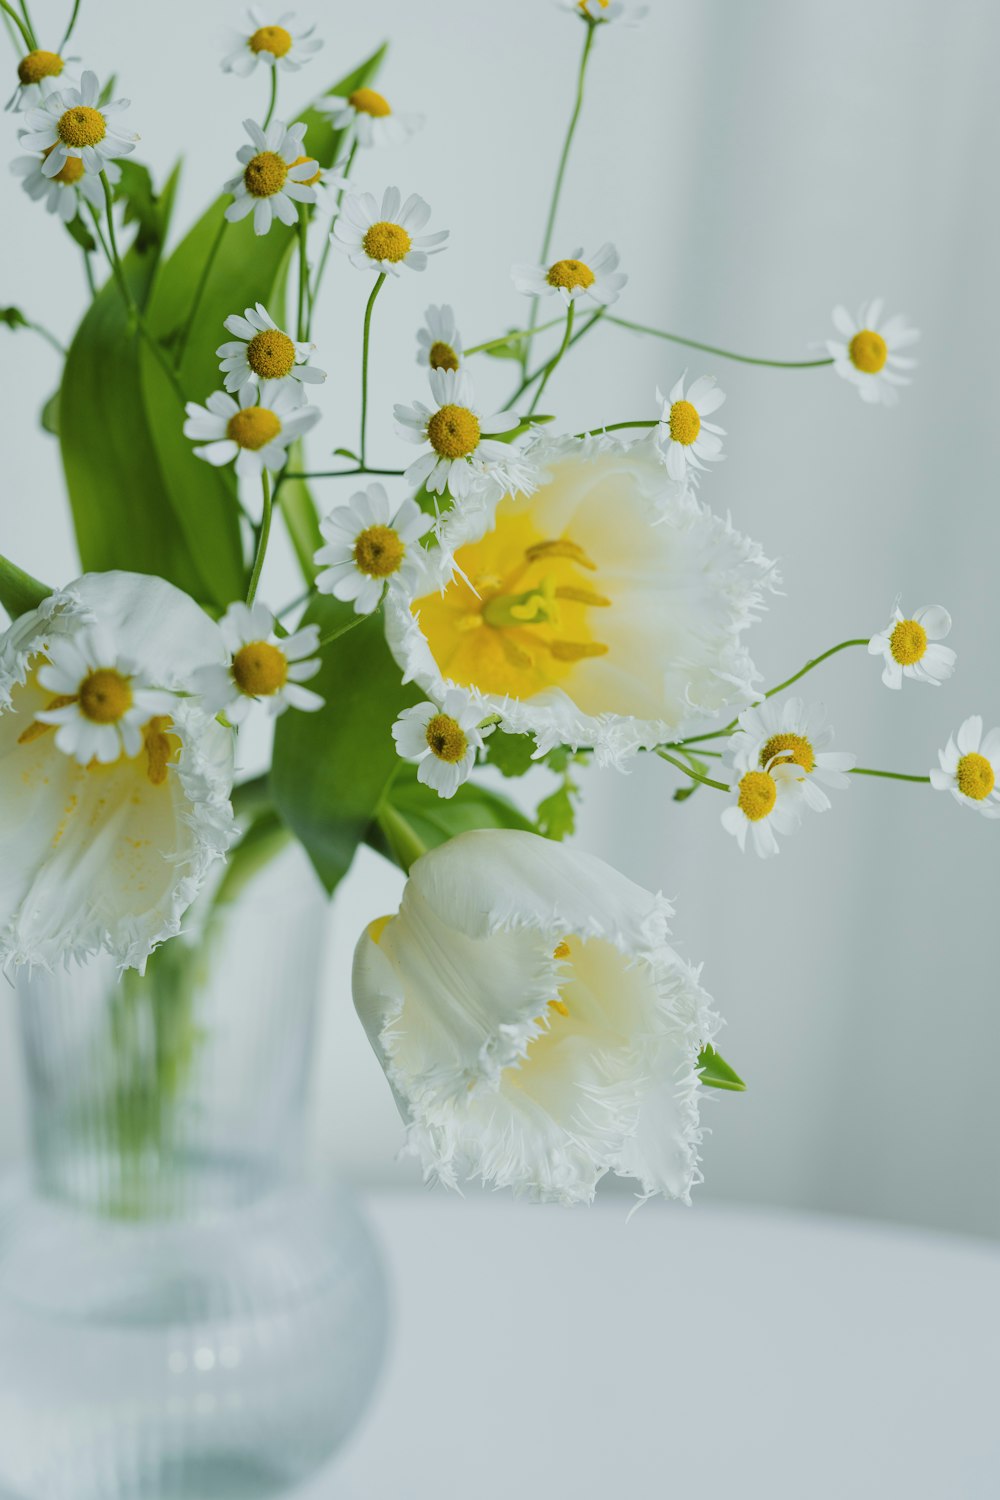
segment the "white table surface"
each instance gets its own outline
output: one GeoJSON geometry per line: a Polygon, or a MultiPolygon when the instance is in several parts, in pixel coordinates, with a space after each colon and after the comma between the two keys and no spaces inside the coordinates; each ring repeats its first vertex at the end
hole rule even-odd
{"type": "Polygon", "coordinates": [[[648,1205],[626,1225],[627,1200],[607,1200],[588,1212],[522,1206],[498,1196],[457,1200],[438,1192],[370,1196],[367,1208],[385,1249],[396,1301],[394,1341],[378,1395],[358,1433],[329,1473],[296,1494],[302,1500],[650,1500],[693,1495],[702,1500],[995,1500],[1000,1491],[1000,1250],[988,1244],[852,1222],[763,1211],[648,1205]]]}

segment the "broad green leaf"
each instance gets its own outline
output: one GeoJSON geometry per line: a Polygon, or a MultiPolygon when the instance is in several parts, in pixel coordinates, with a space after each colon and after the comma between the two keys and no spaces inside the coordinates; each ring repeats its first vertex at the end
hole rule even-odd
{"type": "Polygon", "coordinates": [[[65,226],[71,238],[88,254],[93,253],[97,250],[97,241],[79,214],[65,226]]]}
{"type": "Polygon", "coordinates": [[[52,589],[22,570],[4,556],[0,554],[0,604],[13,619],[35,608],[52,593],[52,589]]]}
{"type": "Polygon", "coordinates": [[[697,1066],[700,1071],[702,1083],[707,1086],[730,1091],[745,1091],[747,1085],[714,1048],[710,1044],[705,1046],[699,1054],[697,1066]]]}
{"type": "Polygon", "coordinates": [[[488,761],[506,777],[513,778],[522,776],[539,763],[532,759],[536,747],[534,739],[530,735],[509,733],[497,728],[489,736],[486,742],[488,761]]]}
{"type": "Polygon", "coordinates": [[[470,781],[463,784],[452,798],[444,799],[418,781],[416,767],[405,764],[391,784],[375,827],[369,831],[368,842],[392,858],[406,871],[419,854],[467,831],[486,828],[510,828],[531,832],[535,826],[509,800],[470,781]]]}
{"type": "Polygon", "coordinates": [[[125,203],[123,216],[125,224],[136,223],[137,231],[134,246],[138,251],[143,252],[162,244],[166,226],[159,197],[155,192],[150,172],[141,162],[125,158],[119,163],[121,178],[114,192],[115,201],[125,203]]]}

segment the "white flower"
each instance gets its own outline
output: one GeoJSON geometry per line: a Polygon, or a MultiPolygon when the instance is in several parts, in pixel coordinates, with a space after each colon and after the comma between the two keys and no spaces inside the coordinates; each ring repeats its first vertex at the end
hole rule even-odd
{"type": "Polygon", "coordinates": [[[392,733],[399,756],[418,764],[417,780],[435,790],[441,798],[451,798],[473,770],[478,751],[483,748],[484,740],[478,711],[461,690],[453,690],[446,694],[440,707],[431,702],[424,702],[402,711],[392,727],[392,733]]]}
{"type": "Polygon", "coordinates": [[[47,661],[37,669],[37,684],[52,697],[48,708],[35,714],[36,723],[57,728],[53,739],[57,749],[87,767],[92,761],[111,766],[123,756],[135,757],[144,749],[145,727],[158,716],[172,716],[176,707],[176,696],[145,681],[138,665],[128,656],[108,626],[97,624],[79,629],[70,637],[55,638],[47,645],[47,661]]]}
{"type": "Polygon", "coordinates": [[[323,41],[313,37],[315,25],[303,30],[291,31],[290,25],[296,14],[288,10],[271,22],[257,7],[250,7],[248,14],[251,29],[247,32],[229,30],[227,44],[230,49],[221,64],[223,70],[245,77],[252,73],[260,63],[273,68],[296,71],[323,47],[323,41]]]}
{"type": "Polygon", "coordinates": [[[253,381],[263,384],[267,382],[293,381],[313,384],[325,381],[327,373],[307,363],[316,345],[296,341],[278,327],[264,306],[258,302],[254,308],[245,308],[245,316],[231,315],[225,319],[224,327],[236,337],[236,341],[224,343],[215,351],[221,360],[220,368],[225,374],[225,387],[228,392],[237,392],[253,381]]]}
{"type": "Polygon", "coordinates": [[[638,1179],[643,1198],[659,1193],[688,1202],[699,1175],[699,1053],[722,1025],[693,969],[667,944],[672,907],[593,856],[522,831],[484,830],[460,834],[415,862],[397,915],[370,924],[356,948],[353,978],[354,1003],[391,1085],[407,1129],[407,1151],[421,1160],[426,1175],[453,1187],[472,1177],[538,1200],[572,1204],[592,1201],[598,1180],[608,1172],[638,1179]]]}
{"type": "Polygon", "coordinates": [[[628,444],[611,437],[541,441],[528,454],[542,471],[542,485],[532,496],[504,496],[493,514],[457,507],[440,527],[441,549],[428,552],[418,596],[407,590],[391,591],[385,603],[387,639],[397,662],[432,700],[440,702],[449,687],[464,687],[485,716],[498,712],[512,731],[534,734],[540,754],[559,744],[595,747],[601,764],[619,764],[630,755],[674,738],[730,704],[752,700],[757,675],[741,637],[762,607],[765,588],[774,584],[774,568],[757,547],[668,479],[650,441],[628,444]]]}
{"type": "Polygon", "coordinates": [[[315,563],[323,569],[315,579],[318,591],[345,601],[353,601],[355,614],[370,613],[379,605],[386,583],[414,584],[418,563],[416,544],[434,522],[408,497],[394,509],[382,484],[374,483],[353,495],[346,506],[334,508],[320,524],[326,543],[314,556],[315,563]]]}
{"type": "Polygon", "coordinates": [[[17,112],[39,104],[56,90],[78,87],[78,81],[65,72],[66,63],[80,61],[79,57],[63,57],[59,54],[42,49],[36,49],[22,57],[17,66],[18,86],[4,108],[17,112]]]}
{"type": "Polygon", "coordinates": [[[187,417],[183,430],[185,436],[204,445],[193,450],[197,456],[218,467],[235,460],[236,473],[242,477],[259,477],[265,469],[275,473],[284,464],[288,446],[313,427],[321,415],[317,407],[300,405],[293,382],[271,382],[261,386],[259,393],[252,384],[240,390],[238,400],[224,391],[211,393],[204,407],[192,401],[186,404],[187,417]]]}
{"type": "Polygon", "coordinates": [[[447,229],[428,235],[419,235],[431,216],[430,206],[414,193],[403,202],[400,189],[393,187],[385,190],[381,203],[370,193],[346,195],[332,232],[335,246],[345,252],[355,267],[398,276],[404,265],[415,271],[424,271],[429,254],[440,253],[449,236],[447,229]]]}
{"type": "Polygon", "coordinates": [[[319,627],[313,623],[284,638],[276,635],[272,613],[259,602],[251,607],[241,602],[231,604],[220,624],[229,659],[227,663],[207,665],[196,674],[194,686],[211,714],[224,713],[232,725],[242,724],[258,702],[264,704],[270,717],[277,717],[291,707],[307,711],[319,710],[325,702],[318,694],[300,685],[318,673],[323,663],[314,654],[319,648],[319,627]]]}
{"type": "Polygon", "coordinates": [[[670,477],[680,482],[688,478],[690,470],[703,470],[705,462],[720,461],[724,429],[704,420],[725,402],[725,394],[717,388],[714,377],[703,376],[693,382],[686,396],[684,392],[685,373],[672,388],[666,399],[657,387],[656,400],[663,406],[656,441],[670,477]]]}
{"type": "Polygon", "coordinates": [[[426,309],[424,326],[417,333],[417,364],[424,368],[450,370],[458,370],[463,356],[463,347],[453,310],[449,305],[440,306],[432,305],[426,309]]]}
{"type": "Polygon", "coordinates": [[[949,790],[957,802],[978,811],[987,818],[1000,818],[1000,728],[995,728],[983,736],[983,720],[979,715],[966,718],[955,736],[950,736],[946,747],[938,752],[940,768],[930,769],[930,783],[936,790],[949,790]]]}
{"type": "Polygon", "coordinates": [[[765,700],[743,711],[739,717],[739,728],[728,741],[726,759],[732,769],[772,771],[778,765],[792,766],[804,803],[815,811],[826,811],[832,804],[820,784],[842,790],[851,785],[848,773],[856,763],[855,755],[829,750],[834,731],[827,725],[824,707],[794,697],[778,702],[765,700]]]}
{"type": "MultiPolygon", "coordinates": [[[[57,215],[66,223],[72,222],[80,210],[81,197],[96,212],[103,214],[105,209],[105,196],[99,177],[86,173],[82,159],[70,156],[55,177],[47,176],[43,170],[44,158],[37,155],[17,157],[11,164],[11,172],[23,178],[22,187],[34,201],[44,200],[47,211],[57,215]]],[[[120,170],[114,162],[107,162],[104,169],[112,188],[118,183],[121,175],[120,170]]]]}
{"type": "Polygon", "coordinates": [[[421,128],[424,122],[423,116],[415,114],[396,114],[383,95],[368,87],[361,87],[346,97],[336,96],[320,98],[315,106],[318,110],[331,116],[331,123],[336,130],[344,132],[346,141],[356,142],[363,148],[399,145],[404,142],[421,128]]]}
{"type": "Polygon", "coordinates": [[[857,386],[862,399],[869,403],[896,404],[898,399],[897,387],[911,383],[909,376],[900,372],[915,368],[917,360],[897,353],[918,341],[920,333],[907,326],[905,317],[898,315],[881,324],[883,305],[882,298],[862,307],[856,322],[842,305],[835,308],[832,317],[840,338],[826,341],[826,346],[833,359],[837,373],[857,386]]]}
{"type": "Polygon", "coordinates": [[[225,217],[234,223],[253,213],[255,234],[262,235],[268,233],[275,218],[289,226],[297,223],[297,204],[314,204],[317,196],[310,182],[319,169],[319,164],[304,153],[305,123],[300,123],[287,127],[280,121],[273,121],[266,132],[254,121],[249,119],[242,122],[252,144],[239,148],[236,155],[243,166],[243,171],[225,184],[225,190],[234,195],[234,202],[225,209],[225,217]]]}
{"type": "Polygon", "coordinates": [[[869,654],[883,656],[885,664],[881,679],[887,687],[900,689],[904,677],[936,685],[952,676],[957,654],[950,648],[937,644],[947,636],[951,628],[951,618],[947,610],[940,606],[923,606],[909,618],[904,617],[897,602],[891,618],[884,631],[873,636],[868,645],[869,654]]]}
{"type": "Polygon", "coordinates": [[[430,443],[431,451],[421,456],[406,470],[406,478],[416,491],[424,484],[432,495],[449,491],[455,499],[464,499],[482,480],[494,480],[500,490],[531,488],[532,480],[521,451],[510,444],[491,440],[490,435],[512,432],[521,420],[513,410],[484,414],[477,404],[472,381],[466,372],[441,368],[428,371],[434,409],[420,402],[394,407],[398,436],[414,444],[430,443]]]}
{"type": "Polygon", "coordinates": [[[221,631],[187,595],[159,578],[113,572],[86,575],[19,619],[0,637],[0,825],[3,829],[4,873],[0,886],[0,965],[37,964],[48,967],[106,950],[123,966],[142,966],[155,944],[177,933],[184,913],[232,837],[232,736],[186,694],[199,667],[226,659],[221,631]],[[111,727],[110,712],[124,705],[127,687],[135,704],[150,682],[170,698],[169,717],[156,711],[161,699],[145,698],[151,712],[140,730],[138,751],[131,729],[119,736],[125,752],[113,761],[62,753],[50,721],[65,695],[43,685],[51,666],[63,673],[71,657],[87,663],[104,655],[89,648],[103,636],[116,645],[117,661],[109,664],[121,680],[94,683],[69,672],[59,682],[77,688],[75,711],[102,732],[111,727]]]}
{"type": "Polygon", "coordinates": [[[637,26],[648,14],[648,6],[627,4],[620,0],[556,0],[559,7],[577,14],[583,19],[598,23],[617,22],[627,26],[637,26]]]}
{"type": "Polygon", "coordinates": [[[799,780],[790,766],[779,762],[772,764],[770,770],[763,770],[755,765],[748,768],[733,767],[731,785],[736,799],[721,813],[722,826],[737,838],[741,851],[745,851],[748,832],[755,852],[764,859],[780,852],[776,834],[789,834],[798,827],[804,798],[799,780]]]}
{"type": "Polygon", "coordinates": [[[602,308],[613,304],[628,280],[627,274],[618,271],[619,256],[612,243],[606,243],[585,261],[581,247],[570,258],[557,261],[549,266],[514,265],[511,272],[516,291],[536,297],[558,294],[567,306],[579,298],[589,297],[602,308]]]}
{"type": "Polygon", "coordinates": [[[46,177],[55,177],[70,159],[80,158],[87,173],[100,173],[109,161],[133,151],[139,136],[114,129],[108,119],[128,108],[130,100],[122,99],[98,105],[101,91],[97,75],[91,71],[85,71],[79,88],[57,89],[25,113],[27,129],[19,134],[20,144],[28,151],[45,153],[42,171],[46,177]]]}

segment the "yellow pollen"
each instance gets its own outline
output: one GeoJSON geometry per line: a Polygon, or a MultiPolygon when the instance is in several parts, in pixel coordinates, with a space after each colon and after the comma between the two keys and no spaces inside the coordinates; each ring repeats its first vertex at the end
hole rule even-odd
{"type": "Polygon", "coordinates": [[[558,661],[565,662],[574,662],[590,658],[595,658],[608,654],[610,648],[605,644],[596,641],[586,642],[577,642],[565,640],[553,640],[545,643],[552,656],[558,661]]]}
{"type": "Polygon", "coordinates": [[[280,155],[271,151],[265,151],[253,157],[246,166],[244,172],[244,183],[250,195],[261,198],[268,197],[279,193],[284,186],[288,173],[288,166],[280,155]]]}
{"type": "Polygon", "coordinates": [[[926,632],[922,625],[914,620],[907,620],[896,623],[890,638],[891,653],[895,661],[902,666],[911,665],[921,660],[926,651],[928,642],[926,632]]]}
{"type": "Polygon", "coordinates": [[[957,769],[957,783],[960,793],[974,800],[981,801],[988,797],[995,787],[995,774],[991,762],[980,753],[970,753],[961,757],[957,769]]]}
{"type": "Polygon", "coordinates": [[[466,755],[468,747],[467,736],[456,720],[440,712],[430,720],[426,729],[426,741],[433,754],[439,759],[450,764],[458,763],[466,755]]]}
{"type": "Polygon", "coordinates": [[[389,116],[392,112],[388,101],[375,90],[368,88],[360,88],[352,93],[348,98],[348,102],[357,112],[378,118],[389,116]]]}
{"type": "Polygon", "coordinates": [[[562,999],[554,999],[547,1002],[550,1009],[567,1018],[570,1013],[568,1005],[562,999]]]}
{"type": "MultiPolygon", "coordinates": [[[[17,744],[24,745],[32,743],[54,729],[53,725],[36,720],[18,736],[17,744]]],[[[53,698],[46,706],[46,711],[50,712],[68,706],[76,701],[74,696],[59,695],[53,698]]]]}
{"type": "Polygon", "coordinates": [[[459,359],[452,346],[442,341],[437,341],[432,344],[429,356],[429,364],[432,369],[459,370],[459,359]]]}
{"type": "Polygon", "coordinates": [[[147,775],[150,783],[156,786],[164,784],[167,779],[169,766],[178,756],[181,744],[179,737],[171,732],[173,721],[169,716],[157,716],[152,718],[144,728],[144,745],[147,757],[147,775]]]}
{"type": "Polygon", "coordinates": [[[293,38],[285,28],[277,25],[270,25],[259,28],[250,36],[248,43],[250,50],[256,54],[267,52],[278,58],[285,56],[292,48],[293,38]]]}
{"type": "Polygon", "coordinates": [[[553,952],[553,957],[557,960],[563,960],[569,957],[571,952],[569,944],[567,940],[561,940],[556,946],[553,952]]]}
{"type": "Polygon", "coordinates": [[[100,668],[89,674],[81,683],[78,695],[80,709],[84,716],[95,723],[107,725],[119,722],[133,704],[133,696],[129,679],[113,668],[100,668]]]}
{"type": "MultiPolygon", "coordinates": [[[[321,180],[322,172],[322,168],[317,165],[317,170],[313,175],[305,179],[301,179],[301,185],[308,186],[314,185],[321,180]]],[[[307,156],[299,156],[292,161],[291,166],[293,167],[315,159],[307,156]]]]}
{"type": "Polygon", "coordinates": [[[242,448],[256,451],[264,447],[278,436],[282,429],[282,424],[274,412],[267,408],[251,406],[242,409],[231,417],[227,425],[227,436],[242,448]]]}
{"type": "Polygon", "coordinates": [[[852,362],[861,372],[875,374],[882,370],[886,362],[888,352],[886,343],[883,337],[873,330],[864,329],[855,334],[849,343],[849,354],[852,362]]]}
{"type": "Polygon", "coordinates": [[[106,126],[104,117],[97,109],[81,105],[65,111],[58,122],[57,130],[60,138],[65,145],[78,149],[95,146],[106,136],[106,126]]]}
{"type": "Polygon", "coordinates": [[[806,737],[791,732],[775,734],[766,743],[760,753],[759,762],[762,767],[767,767],[775,758],[782,764],[794,764],[800,767],[807,773],[812,772],[815,766],[815,755],[810,742],[806,737]]]}
{"type": "Polygon", "coordinates": [[[63,72],[64,62],[60,55],[46,50],[35,50],[26,55],[19,63],[17,69],[19,80],[22,85],[38,84],[44,78],[59,76],[63,72]]]}
{"type": "Polygon", "coordinates": [[[744,775],[739,784],[738,805],[748,819],[755,822],[767,817],[773,809],[777,798],[777,784],[771,776],[762,771],[751,771],[744,775]]]}
{"type": "Polygon", "coordinates": [[[397,531],[390,527],[376,524],[367,528],[360,533],[355,541],[353,553],[356,565],[361,572],[372,578],[386,578],[397,572],[403,562],[406,548],[397,531]]]}
{"type": "Polygon", "coordinates": [[[443,457],[450,459],[458,459],[466,457],[473,453],[479,444],[481,432],[479,421],[473,412],[466,408],[450,404],[442,407],[432,416],[428,424],[427,435],[434,450],[443,457]]]}
{"type": "Polygon", "coordinates": [[[570,290],[578,288],[586,289],[593,285],[595,278],[593,271],[584,263],[577,260],[568,259],[557,261],[547,270],[546,279],[550,286],[570,290]]]}
{"type": "Polygon", "coordinates": [[[281,379],[289,375],[295,365],[296,353],[295,345],[288,335],[278,329],[267,329],[256,334],[247,344],[246,357],[251,370],[263,379],[281,379]]]}
{"type": "Polygon", "coordinates": [[[688,446],[694,443],[700,432],[701,418],[693,404],[685,400],[679,400],[670,405],[669,426],[671,438],[682,445],[688,446]]]}
{"type": "Polygon", "coordinates": [[[379,221],[371,226],[366,232],[363,238],[363,248],[368,256],[379,262],[386,261],[394,264],[403,261],[412,247],[412,241],[408,232],[400,225],[387,221],[379,221]]]}
{"type": "Polygon", "coordinates": [[[273,696],[286,684],[288,673],[288,662],[283,652],[271,642],[257,641],[243,645],[232,659],[231,672],[234,682],[243,694],[254,697],[273,696]]]}
{"type": "Polygon", "coordinates": [[[555,588],[555,598],[580,603],[590,607],[610,607],[612,602],[609,598],[586,588],[564,585],[555,588]]]}
{"type": "Polygon", "coordinates": [[[562,538],[534,544],[526,549],[525,556],[529,563],[554,558],[562,558],[570,560],[592,571],[596,571],[596,565],[578,544],[567,538],[562,538]]]}

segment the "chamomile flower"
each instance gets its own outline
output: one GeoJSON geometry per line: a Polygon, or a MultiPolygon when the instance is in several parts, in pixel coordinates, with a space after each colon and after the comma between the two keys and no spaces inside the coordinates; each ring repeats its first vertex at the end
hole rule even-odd
{"type": "Polygon", "coordinates": [[[983,719],[977,715],[966,718],[955,736],[950,736],[946,747],[938,752],[940,767],[930,770],[930,783],[935,789],[950,791],[957,802],[972,808],[988,818],[1000,818],[1000,728],[995,728],[983,736],[983,719]]]}
{"type": "Polygon", "coordinates": [[[464,499],[481,480],[493,478],[503,491],[530,493],[534,486],[530,468],[523,463],[520,451],[509,444],[491,440],[490,435],[510,432],[520,424],[518,413],[509,410],[484,415],[478,406],[470,377],[463,371],[432,369],[429,374],[434,410],[418,401],[411,406],[394,406],[398,436],[411,443],[430,443],[431,452],[421,455],[406,471],[406,478],[416,491],[424,484],[432,495],[449,491],[455,499],[464,499]]]}
{"type": "Polygon", "coordinates": [[[827,725],[825,711],[821,705],[807,703],[799,698],[789,698],[780,703],[766,700],[743,711],[738,718],[739,728],[729,740],[729,752],[733,766],[770,771],[777,766],[792,768],[804,803],[816,811],[826,811],[832,804],[819,783],[832,788],[845,789],[851,784],[848,773],[856,763],[856,756],[827,749],[833,738],[833,730],[827,725]]]}
{"type": "Polygon", "coordinates": [[[315,384],[325,381],[327,373],[307,363],[316,345],[294,340],[278,327],[264,306],[258,302],[254,308],[247,307],[243,316],[235,314],[225,319],[224,327],[235,336],[235,341],[224,343],[215,351],[221,360],[220,368],[225,374],[225,389],[236,393],[255,380],[260,385],[267,383],[288,382],[289,388],[294,389],[292,382],[315,384]]]}
{"type": "Polygon", "coordinates": [[[137,665],[124,653],[111,630],[96,624],[69,637],[55,638],[48,647],[48,662],[39,668],[37,678],[40,687],[54,696],[49,706],[35,715],[36,723],[56,727],[55,747],[84,767],[95,760],[102,765],[114,764],[122,755],[132,758],[140,754],[145,744],[144,727],[158,716],[170,716],[175,704],[175,695],[147,683],[137,665]]]}
{"type": "Polygon", "coordinates": [[[725,429],[704,420],[725,402],[725,394],[717,388],[714,377],[703,376],[693,382],[685,397],[684,388],[686,371],[672,388],[666,399],[657,387],[656,398],[662,408],[656,443],[671,478],[680,482],[688,478],[692,470],[703,470],[706,462],[717,462],[723,457],[721,440],[725,429]]]}
{"type": "Polygon", "coordinates": [[[441,253],[450,232],[445,230],[428,235],[419,235],[432,214],[429,205],[414,193],[403,202],[400,189],[393,187],[385,190],[380,204],[371,193],[346,195],[333,229],[333,243],[346,254],[356,268],[399,276],[403,265],[415,271],[424,271],[429,254],[441,253]]]}
{"type": "Polygon", "coordinates": [[[6,106],[7,110],[19,111],[34,106],[56,90],[77,87],[77,81],[65,73],[66,62],[79,62],[79,57],[64,58],[60,54],[42,49],[35,49],[21,58],[17,66],[18,85],[6,106]]]}
{"type": "Polygon", "coordinates": [[[840,338],[827,340],[826,346],[833,359],[836,372],[856,386],[862,399],[871,404],[895,405],[898,400],[897,387],[910,384],[910,375],[902,373],[915,367],[918,361],[898,353],[918,341],[920,332],[907,326],[906,318],[899,314],[882,323],[883,299],[876,299],[861,309],[856,321],[844,306],[834,308],[832,318],[840,338]]]}
{"type": "Polygon", "coordinates": [[[313,560],[324,570],[315,579],[318,591],[345,601],[353,601],[355,614],[370,613],[379,605],[385,585],[396,580],[411,585],[418,565],[417,543],[434,522],[409,497],[394,508],[383,486],[377,482],[351,496],[347,505],[334,508],[320,524],[326,544],[317,551],[313,560]]]}
{"type": "Polygon", "coordinates": [[[745,851],[749,834],[753,849],[763,859],[779,853],[778,834],[787,835],[798,827],[804,797],[794,767],[774,761],[768,771],[755,764],[748,764],[742,757],[740,762],[729,766],[734,799],[721,815],[721,822],[725,830],[735,836],[741,851],[745,851]]]}
{"type": "Polygon", "coordinates": [[[618,252],[611,243],[607,243],[584,261],[582,248],[575,251],[569,258],[556,261],[548,266],[518,265],[512,266],[511,275],[517,291],[535,297],[558,294],[567,306],[573,301],[587,296],[601,307],[612,305],[627,282],[627,275],[617,270],[619,262],[618,252]]]}
{"type": "Polygon", "coordinates": [[[483,736],[479,726],[481,716],[477,708],[461,690],[452,690],[445,695],[441,707],[428,701],[403,710],[391,729],[399,756],[418,765],[417,780],[435,790],[443,798],[452,798],[473,769],[478,751],[483,748],[483,736]]]}
{"type": "MultiPolygon", "coordinates": [[[[75,157],[68,158],[55,177],[46,176],[43,170],[44,159],[37,156],[18,157],[11,163],[11,171],[23,179],[22,185],[27,194],[35,201],[44,201],[47,211],[57,215],[66,223],[72,222],[79,212],[81,198],[98,213],[104,213],[105,201],[103,187],[98,177],[86,172],[82,161],[75,157]]],[[[121,178],[120,170],[114,162],[107,162],[105,169],[109,182],[113,188],[121,178]]]]}
{"type": "Polygon", "coordinates": [[[431,305],[426,309],[424,326],[417,332],[417,364],[424,368],[448,370],[459,370],[464,350],[453,310],[449,305],[431,305]]]}
{"type": "Polygon", "coordinates": [[[225,217],[233,223],[253,214],[255,234],[264,235],[269,231],[275,218],[288,226],[297,223],[297,203],[314,204],[317,197],[310,181],[319,169],[319,163],[304,154],[305,123],[300,123],[287,127],[280,121],[272,122],[266,132],[254,121],[247,119],[243,125],[252,143],[237,150],[237,158],[243,165],[242,173],[226,182],[226,191],[233,194],[235,201],[226,208],[225,217]]]}
{"type": "Polygon", "coordinates": [[[367,148],[402,144],[422,127],[425,117],[415,114],[397,114],[383,95],[368,87],[360,87],[347,97],[333,96],[317,101],[316,108],[329,115],[335,129],[345,133],[345,139],[367,148]]]}
{"type": "Polygon", "coordinates": [[[85,71],[79,89],[68,88],[52,92],[25,113],[27,129],[20,134],[20,144],[28,151],[46,153],[41,170],[46,177],[55,177],[72,158],[81,159],[86,173],[101,173],[109,161],[133,151],[139,136],[120,131],[111,124],[112,117],[128,108],[130,100],[124,99],[99,104],[101,90],[97,75],[91,71],[85,71]]]}
{"type": "Polygon", "coordinates": [[[303,30],[293,30],[291,24],[295,18],[295,12],[287,11],[272,20],[255,6],[248,9],[249,29],[242,31],[230,30],[227,39],[228,51],[221,64],[223,70],[244,77],[250,75],[259,64],[288,71],[296,71],[323,47],[323,41],[314,37],[315,25],[303,30]]]}
{"type": "Polygon", "coordinates": [[[556,0],[560,8],[575,13],[585,20],[596,24],[614,22],[629,26],[637,26],[648,13],[648,6],[627,4],[620,0],[556,0]]]}
{"type": "Polygon", "coordinates": [[[262,384],[259,393],[252,384],[242,388],[237,399],[223,391],[212,393],[204,406],[189,401],[186,406],[187,418],[183,430],[185,436],[204,445],[194,449],[195,455],[217,467],[234,462],[239,477],[259,477],[265,469],[274,473],[283,466],[289,445],[313,427],[320,417],[319,408],[301,405],[295,382],[262,384]]]}
{"type": "Polygon", "coordinates": [[[223,713],[232,725],[242,724],[258,702],[273,719],[292,707],[311,712],[322,708],[324,699],[302,685],[320,670],[322,663],[316,653],[319,646],[319,626],[312,624],[280,639],[274,631],[275,620],[270,611],[259,602],[251,607],[239,601],[231,605],[219,624],[230,655],[229,664],[204,666],[196,675],[193,683],[207,710],[213,714],[223,713]]]}
{"type": "Polygon", "coordinates": [[[883,656],[885,664],[881,679],[886,686],[895,689],[901,688],[903,677],[938,685],[952,675],[957,654],[950,648],[939,644],[950,632],[952,622],[949,612],[941,606],[923,606],[910,617],[905,617],[896,602],[890,621],[883,632],[875,634],[868,643],[868,654],[883,656]]]}

